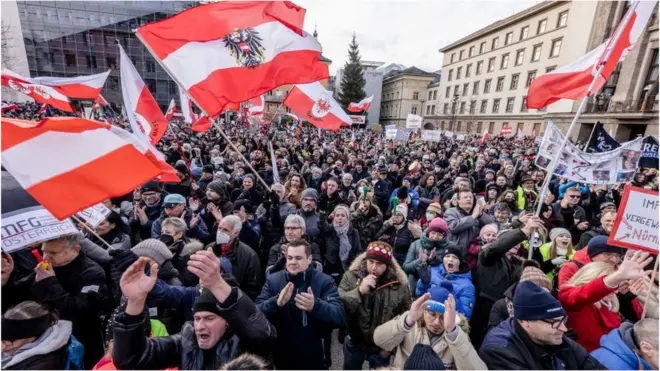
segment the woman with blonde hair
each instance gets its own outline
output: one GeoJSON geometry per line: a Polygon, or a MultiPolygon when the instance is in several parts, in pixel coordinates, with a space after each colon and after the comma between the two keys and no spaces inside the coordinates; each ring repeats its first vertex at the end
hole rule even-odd
{"type": "MultiPolygon", "coordinates": [[[[560,287],[558,298],[566,312],[568,318],[567,327],[574,329],[577,335],[576,342],[590,352],[600,347],[600,338],[621,325],[621,320],[619,314],[619,302],[616,295],[620,285],[629,281],[639,279],[645,276],[644,268],[653,260],[647,252],[629,250],[619,268],[615,270],[611,264],[602,262],[592,262],[584,266],[565,284],[560,287]]],[[[638,301],[634,298],[633,305],[639,316],[642,309],[638,301]]]]}
{"type": "Polygon", "coordinates": [[[572,242],[571,234],[567,229],[561,228],[553,228],[549,235],[550,241],[544,244],[539,247],[540,256],[539,263],[544,273],[546,273],[550,280],[552,280],[554,276],[563,264],[571,260],[575,252],[572,242]]]}

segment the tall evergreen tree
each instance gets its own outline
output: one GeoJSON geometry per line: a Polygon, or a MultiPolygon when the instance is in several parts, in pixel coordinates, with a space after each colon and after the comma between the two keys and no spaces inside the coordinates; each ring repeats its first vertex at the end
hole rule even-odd
{"type": "Polygon", "coordinates": [[[348,107],[349,103],[354,102],[358,102],[365,97],[364,87],[365,81],[360,63],[359,45],[357,44],[355,33],[354,33],[348,50],[349,58],[345,65],[341,82],[341,92],[339,95],[339,99],[344,107],[348,107]]]}

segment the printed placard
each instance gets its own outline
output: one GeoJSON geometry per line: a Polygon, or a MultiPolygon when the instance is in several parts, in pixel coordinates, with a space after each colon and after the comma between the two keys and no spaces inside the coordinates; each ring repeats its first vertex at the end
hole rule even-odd
{"type": "Polygon", "coordinates": [[[102,221],[106,219],[111,212],[109,209],[102,204],[98,204],[81,211],[75,214],[87,222],[92,228],[96,228],[102,221]]]}
{"type": "Polygon", "coordinates": [[[628,185],[626,185],[623,192],[621,204],[616,216],[612,230],[608,238],[608,244],[625,248],[644,250],[658,255],[658,247],[659,241],[658,237],[659,221],[659,217],[658,210],[660,206],[659,193],[654,191],[628,185]]]}
{"type": "Polygon", "coordinates": [[[7,253],[14,251],[33,244],[58,238],[63,236],[75,234],[79,232],[75,225],[68,218],[61,221],[57,220],[53,215],[41,206],[34,207],[20,210],[16,213],[7,213],[2,215],[2,226],[1,230],[2,244],[2,250],[7,253]]]}
{"type": "Polygon", "coordinates": [[[351,118],[352,124],[357,125],[361,125],[366,123],[366,116],[358,115],[347,115],[351,118]]]}
{"type": "Polygon", "coordinates": [[[417,129],[421,128],[423,119],[422,117],[414,114],[408,114],[406,122],[406,128],[413,129],[417,129]]]}
{"type": "Polygon", "coordinates": [[[442,136],[442,132],[437,130],[422,130],[421,133],[421,139],[425,141],[431,141],[438,142],[441,140],[442,136]]]}

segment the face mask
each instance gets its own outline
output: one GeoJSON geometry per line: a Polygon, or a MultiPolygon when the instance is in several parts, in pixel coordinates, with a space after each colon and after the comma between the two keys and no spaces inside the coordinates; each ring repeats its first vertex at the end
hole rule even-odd
{"type": "Polygon", "coordinates": [[[433,220],[435,218],[435,214],[430,213],[426,213],[426,220],[429,221],[433,220]]]}
{"type": "Polygon", "coordinates": [[[164,234],[160,236],[159,240],[165,244],[167,246],[168,246],[172,245],[174,241],[174,237],[170,235],[164,234]]]}
{"type": "Polygon", "coordinates": [[[216,235],[216,244],[219,245],[224,245],[230,242],[230,236],[219,230],[218,231],[216,235]]]}

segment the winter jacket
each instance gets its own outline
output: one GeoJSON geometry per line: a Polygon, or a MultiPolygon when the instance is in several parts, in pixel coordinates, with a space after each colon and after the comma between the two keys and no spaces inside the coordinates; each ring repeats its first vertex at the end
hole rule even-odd
{"type": "Polygon", "coordinates": [[[576,250],[580,250],[586,247],[591,239],[592,238],[601,235],[605,236],[609,236],[609,232],[608,234],[601,226],[590,229],[581,234],[579,241],[579,243],[576,247],[576,250]]]}
{"type": "Polygon", "coordinates": [[[396,369],[403,369],[404,364],[410,356],[416,344],[430,345],[438,356],[442,359],[446,369],[471,370],[485,370],[486,366],[480,358],[472,345],[468,336],[468,321],[462,321],[460,325],[455,327],[454,333],[445,333],[431,340],[428,330],[424,327],[422,319],[408,329],[405,321],[409,312],[406,312],[377,327],[374,333],[374,341],[377,346],[391,352],[395,352],[395,357],[392,366],[396,369]]]}
{"type": "MultiPolygon", "coordinates": [[[[200,216],[198,222],[194,228],[190,228],[190,226],[193,214],[189,208],[184,209],[184,220],[186,223],[187,229],[185,235],[189,238],[194,238],[206,243],[207,243],[213,240],[210,235],[205,222],[204,222],[200,216]]],[[[163,221],[168,218],[168,216],[163,208],[161,215],[158,219],[153,222],[152,226],[151,237],[156,239],[160,238],[161,232],[161,226],[163,221]]]]}
{"type": "MultiPolygon", "coordinates": [[[[541,261],[538,261],[541,266],[541,268],[547,275],[550,280],[553,281],[555,273],[561,268],[552,264],[550,257],[551,241],[542,245],[537,249],[541,256],[541,261]]],[[[566,259],[570,261],[576,253],[574,249],[569,255],[565,256],[566,259]]]]}
{"type": "Polygon", "coordinates": [[[2,365],[2,369],[15,370],[61,370],[65,368],[67,357],[67,347],[70,341],[72,332],[72,325],[71,321],[61,320],[49,328],[43,335],[32,342],[24,345],[12,356],[5,358],[3,353],[2,365]]]}
{"type": "Polygon", "coordinates": [[[469,267],[472,271],[475,271],[478,265],[478,259],[479,253],[484,245],[485,245],[485,241],[477,234],[470,242],[468,246],[466,260],[469,267]]]}
{"type": "Polygon", "coordinates": [[[477,272],[477,281],[479,296],[486,298],[494,302],[504,297],[504,292],[513,284],[519,280],[522,272],[522,263],[517,259],[512,256],[510,260],[505,255],[511,248],[527,239],[527,236],[519,229],[516,229],[503,233],[498,239],[482,248],[479,254],[477,272]]]}
{"type": "MultiPolygon", "coordinates": [[[[419,252],[422,247],[422,241],[426,239],[426,234],[423,237],[413,242],[408,250],[405,261],[402,267],[407,274],[417,276],[417,269],[421,263],[419,259],[419,252]]],[[[436,261],[428,263],[431,267],[440,264],[442,259],[442,252],[447,248],[452,247],[456,247],[456,245],[450,242],[444,237],[441,241],[430,241],[432,245],[431,249],[426,248],[427,252],[430,252],[434,247],[436,250],[436,261]]]]}
{"type": "Polygon", "coordinates": [[[191,195],[192,190],[191,187],[192,182],[190,177],[188,174],[184,174],[184,175],[180,182],[176,183],[165,183],[163,188],[167,193],[172,194],[179,194],[188,199],[191,195]]]}
{"type": "Polygon", "coordinates": [[[322,233],[321,229],[319,225],[319,218],[320,216],[318,211],[306,212],[301,209],[297,211],[297,215],[300,215],[305,220],[305,224],[306,228],[305,235],[309,237],[311,241],[316,242],[320,247],[323,246],[322,239],[322,233]]]}
{"type": "MultiPolygon", "coordinates": [[[[339,254],[340,252],[340,242],[339,237],[331,224],[330,224],[324,222],[320,225],[323,231],[325,246],[325,254],[323,257],[323,264],[324,272],[335,279],[337,279],[343,275],[345,270],[339,254]]],[[[347,236],[351,246],[346,263],[348,265],[363,251],[360,241],[360,235],[358,231],[351,226],[349,226],[347,236]]]]}
{"type": "Polygon", "coordinates": [[[572,260],[562,265],[558,272],[558,284],[560,288],[571,279],[579,269],[583,266],[591,262],[591,259],[587,253],[587,249],[582,249],[574,253],[572,260]]]}
{"type": "MultiPolygon", "coordinates": [[[[552,216],[556,219],[556,226],[566,228],[568,229],[572,227],[572,225],[567,225],[564,219],[564,213],[562,213],[561,200],[552,204],[552,208],[553,212],[552,216]]],[[[588,221],[585,211],[580,205],[576,205],[573,209],[574,224],[578,224],[581,222],[588,221]]]]}
{"type": "Polygon", "coordinates": [[[512,317],[513,313],[513,297],[518,283],[515,283],[507,289],[504,294],[504,297],[496,301],[491,308],[487,327],[487,331],[489,331],[493,328],[497,326],[502,322],[512,317]]]}
{"type": "Polygon", "coordinates": [[[376,183],[374,184],[373,189],[374,189],[373,202],[376,205],[380,208],[381,212],[383,212],[387,210],[388,199],[394,187],[390,181],[381,179],[378,179],[376,183]]]}
{"type": "Polygon", "coordinates": [[[226,200],[226,195],[221,195],[221,198],[213,202],[204,197],[201,200],[199,208],[199,214],[206,225],[207,229],[212,237],[216,235],[217,231],[217,221],[212,213],[208,211],[207,207],[209,203],[213,203],[221,212],[223,216],[233,214],[233,203],[227,199],[226,200]]]}
{"type": "Polygon", "coordinates": [[[329,196],[326,192],[320,195],[318,210],[324,212],[329,215],[331,213],[332,213],[337,205],[341,204],[350,205],[346,199],[342,198],[339,191],[336,191],[333,195],[329,196]]]}
{"type": "Polygon", "coordinates": [[[241,289],[251,298],[256,298],[261,290],[263,271],[261,268],[259,258],[255,251],[237,239],[232,242],[232,247],[229,252],[223,255],[222,248],[214,243],[207,246],[212,248],[215,255],[219,257],[226,257],[231,262],[232,268],[232,274],[237,280],[241,289]]]}
{"type": "MultiPolygon", "coordinates": [[[[131,248],[131,243],[130,236],[122,232],[120,228],[117,226],[109,231],[106,235],[102,236],[103,240],[111,246],[109,248],[102,242],[94,236],[87,237],[91,242],[96,244],[102,248],[108,250],[108,252],[127,250],[131,248]]],[[[90,255],[90,258],[94,259],[90,255]]]]}
{"type": "Polygon", "coordinates": [[[118,369],[164,369],[170,367],[177,367],[182,370],[216,370],[223,364],[235,358],[242,352],[248,352],[267,357],[274,346],[277,335],[275,329],[268,321],[264,315],[240,289],[233,288],[230,296],[222,303],[217,305],[228,325],[226,333],[212,349],[204,351],[200,349],[197,343],[193,322],[187,322],[180,333],[166,337],[148,338],[143,335],[144,315],[133,316],[123,313],[115,317],[113,357],[118,369]]]}
{"type": "Polygon", "coordinates": [[[441,282],[446,281],[450,282],[453,286],[453,294],[456,300],[456,311],[464,315],[469,320],[471,317],[475,301],[475,288],[472,279],[471,272],[466,264],[462,264],[460,270],[455,273],[447,273],[443,263],[436,266],[427,268],[431,270],[431,279],[429,283],[425,283],[419,278],[416,287],[416,296],[418,297],[423,295],[434,287],[440,286],[441,282]]]}
{"type": "MultiPolygon", "coordinates": [[[[389,236],[387,242],[393,247],[393,253],[398,255],[407,254],[408,250],[415,239],[408,227],[408,221],[406,220],[401,228],[397,229],[388,223],[384,223],[380,231],[376,233],[377,238],[384,236],[389,236]]],[[[402,263],[405,259],[405,256],[402,260],[402,263]]]]}
{"type": "Polygon", "coordinates": [[[351,212],[350,219],[352,227],[359,231],[362,250],[366,250],[370,242],[377,240],[378,235],[377,234],[383,226],[383,215],[378,207],[372,204],[366,214],[362,214],[359,210],[360,202],[355,202],[351,205],[350,212],[351,212]]]}
{"type": "Polygon", "coordinates": [[[614,329],[608,334],[601,337],[600,342],[600,348],[591,352],[591,356],[607,368],[611,370],[652,370],[652,368],[639,354],[640,352],[634,338],[633,328],[633,324],[629,322],[624,322],[618,329],[614,329]]]}
{"type": "Polygon", "coordinates": [[[259,241],[261,237],[261,229],[258,220],[249,217],[242,223],[242,227],[238,239],[256,251],[259,246],[259,241]]]}
{"type": "Polygon", "coordinates": [[[606,369],[587,353],[583,347],[565,336],[561,345],[550,347],[544,347],[536,345],[525,331],[515,319],[509,318],[488,332],[479,351],[479,356],[489,369],[502,370],[599,370],[606,369]]]}
{"type": "Polygon", "coordinates": [[[378,352],[379,348],[374,342],[374,331],[378,325],[386,322],[408,310],[412,302],[405,273],[393,258],[385,273],[377,281],[377,288],[365,295],[359,292],[359,288],[362,278],[368,275],[366,268],[366,253],[362,253],[353,262],[343,276],[339,288],[339,295],[343,302],[346,314],[346,330],[353,344],[363,352],[371,353],[378,352]]]}
{"type": "Polygon", "coordinates": [[[604,281],[605,277],[601,277],[589,283],[579,287],[573,287],[568,285],[564,285],[560,287],[558,298],[568,317],[567,327],[574,329],[577,335],[577,342],[590,352],[598,348],[600,343],[601,336],[608,334],[611,330],[616,329],[622,324],[618,312],[613,312],[601,303],[600,308],[595,305],[597,303],[608,295],[617,291],[617,288],[610,288],[605,285],[604,281]]]}
{"type": "Polygon", "coordinates": [[[419,185],[413,189],[418,194],[419,200],[419,204],[418,211],[419,215],[423,215],[426,211],[427,207],[432,203],[440,199],[440,193],[436,187],[428,188],[419,185]]]}
{"type": "Polygon", "coordinates": [[[239,200],[245,199],[250,201],[253,208],[258,207],[263,201],[265,193],[263,189],[257,185],[256,185],[249,189],[251,190],[245,191],[243,188],[235,189],[231,192],[231,201],[235,202],[239,200]]]}
{"type": "Polygon", "coordinates": [[[460,208],[455,207],[447,210],[444,216],[444,219],[447,223],[449,231],[448,239],[460,247],[463,251],[463,255],[467,257],[467,251],[469,243],[474,237],[479,235],[480,229],[484,226],[488,224],[494,223],[494,218],[486,213],[484,213],[477,219],[473,218],[471,214],[460,208]]]}
{"type": "Polygon", "coordinates": [[[334,280],[329,276],[316,270],[310,266],[306,271],[295,276],[291,276],[286,270],[282,270],[269,276],[255,302],[259,309],[266,315],[277,331],[277,339],[274,354],[274,364],[277,369],[324,369],[324,358],[322,338],[336,328],[343,326],[345,321],[344,307],[339,297],[334,280]],[[306,293],[310,287],[315,298],[313,310],[309,312],[304,311],[298,308],[295,303],[295,296],[299,293],[306,293]],[[288,303],[281,308],[276,304],[280,293],[290,281],[295,285],[294,291],[288,303]]]}
{"type": "Polygon", "coordinates": [[[533,190],[527,193],[519,186],[515,191],[518,210],[525,211],[533,211],[535,208],[538,201],[538,196],[537,192],[533,190]]]}
{"type": "Polygon", "coordinates": [[[132,232],[133,237],[136,233],[141,241],[142,240],[152,238],[152,225],[155,221],[159,219],[163,210],[164,195],[161,195],[161,200],[157,204],[149,206],[143,201],[139,202],[136,207],[139,208],[146,206],[145,213],[148,218],[146,223],[142,224],[139,218],[136,218],[134,214],[130,218],[129,222],[132,232]]]}
{"type": "MultiPolygon", "coordinates": [[[[419,194],[415,189],[411,188],[409,188],[408,193],[408,197],[410,197],[411,203],[410,201],[409,209],[416,210],[418,209],[420,202],[420,198],[419,194]]],[[[397,189],[394,189],[389,198],[389,205],[391,205],[393,200],[397,197],[397,193],[399,189],[400,188],[395,188],[397,189]]]]}

